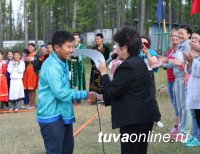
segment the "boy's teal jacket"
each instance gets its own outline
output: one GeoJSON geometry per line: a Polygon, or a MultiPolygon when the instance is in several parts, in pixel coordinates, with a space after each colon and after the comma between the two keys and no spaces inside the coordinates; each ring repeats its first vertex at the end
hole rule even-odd
{"type": "Polygon", "coordinates": [[[46,60],[43,64],[40,72],[40,76],[38,94],[38,102],[37,115],[37,119],[39,123],[50,123],[62,118],[63,119],[65,124],[69,124],[75,122],[73,103],[72,104],[73,99],[82,99],[80,98],[86,99],[88,95],[89,94],[85,91],[76,91],[70,88],[69,73],[68,63],[60,60],[54,52],[53,54],[46,59],[46,60]]]}

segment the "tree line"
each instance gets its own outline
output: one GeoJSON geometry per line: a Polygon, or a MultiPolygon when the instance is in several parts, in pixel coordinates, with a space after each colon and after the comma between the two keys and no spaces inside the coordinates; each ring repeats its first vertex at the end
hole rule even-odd
{"type": "MultiPolygon", "coordinates": [[[[78,31],[81,33],[86,32],[90,32],[99,29],[108,28],[112,29],[121,27],[123,25],[132,25],[139,31],[141,35],[148,34],[149,27],[156,23],[156,13],[158,0],[18,0],[20,5],[19,6],[17,14],[17,18],[13,16],[13,11],[12,0],[0,0],[0,44],[2,45],[2,40],[25,40],[27,46],[28,40],[36,40],[40,39],[46,42],[50,41],[51,36],[53,32],[58,29],[63,29],[71,32],[78,31]]],[[[192,4],[192,0],[185,0],[184,5],[181,0],[165,0],[165,14],[166,22],[170,25],[173,23],[180,24],[188,24],[195,28],[200,24],[200,15],[198,14],[191,17],[189,16],[192,4]]]]}

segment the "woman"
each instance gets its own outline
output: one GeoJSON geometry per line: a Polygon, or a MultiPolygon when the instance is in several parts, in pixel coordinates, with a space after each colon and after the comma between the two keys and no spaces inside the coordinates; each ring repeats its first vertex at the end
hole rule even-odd
{"type": "Polygon", "coordinates": [[[121,140],[124,133],[125,134],[135,134],[138,136],[141,134],[146,134],[146,139],[143,135],[142,141],[138,139],[135,143],[130,141],[126,142],[121,142],[121,154],[146,154],[148,145],[147,138],[148,133],[152,130],[153,125],[157,112],[154,100],[151,96],[150,91],[150,87],[152,83],[146,65],[142,59],[138,55],[140,49],[142,45],[140,37],[138,33],[131,27],[125,27],[115,33],[114,40],[116,43],[116,47],[117,53],[120,58],[123,62],[119,65],[115,71],[112,82],[110,81],[105,63],[100,63],[99,68],[101,75],[101,79],[104,92],[104,100],[106,106],[111,105],[112,109],[112,129],[120,128],[121,140]]]}
{"type": "Polygon", "coordinates": [[[30,101],[29,107],[26,109],[35,109],[36,90],[38,88],[38,84],[39,76],[38,72],[35,72],[34,67],[34,58],[37,53],[36,50],[35,44],[31,43],[28,44],[28,49],[30,52],[28,56],[26,57],[25,61],[27,64],[26,71],[25,69],[23,82],[24,84],[24,89],[27,90],[28,90],[29,97],[30,101]]]}
{"type": "Polygon", "coordinates": [[[6,75],[7,69],[7,64],[5,60],[3,60],[4,54],[4,53],[3,49],[0,49],[0,101],[1,105],[0,108],[3,109],[4,107],[4,103],[7,102],[8,102],[8,88],[6,75]]]}
{"type": "Polygon", "coordinates": [[[177,137],[175,138],[179,141],[183,141],[187,139],[188,135],[190,132],[190,115],[189,110],[186,110],[186,88],[184,80],[185,75],[184,68],[185,61],[184,56],[184,54],[188,55],[191,49],[190,44],[190,40],[192,32],[191,28],[188,26],[181,26],[178,33],[180,42],[177,48],[175,56],[175,59],[161,58],[162,57],[159,58],[161,62],[166,63],[167,63],[173,67],[173,72],[175,76],[175,80],[173,88],[174,88],[174,96],[176,100],[176,104],[178,109],[179,123],[178,129],[179,133],[177,137]]]}
{"type": "MultiPolygon", "coordinates": [[[[6,59],[7,66],[13,59],[13,51],[12,50],[8,50],[7,55],[7,61],[6,59]]],[[[8,87],[8,91],[9,91],[10,85],[10,74],[7,70],[6,75],[8,87]]],[[[9,109],[9,103],[7,102],[5,102],[5,107],[6,105],[5,109],[9,109]]]]}
{"type": "MultiPolygon", "coordinates": [[[[167,72],[168,86],[168,93],[170,97],[171,101],[172,104],[175,112],[175,123],[174,127],[170,130],[169,134],[170,134],[172,138],[176,137],[176,136],[178,132],[178,127],[179,121],[178,114],[178,110],[177,106],[176,101],[173,94],[173,86],[175,81],[175,77],[173,73],[173,67],[171,67],[171,66],[167,64],[162,64],[163,68],[166,68],[167,72]]],[[[179,43],[180,42],[178,36],[178,30],[172,30],[172,32],[170,34],[171,48],[168,52],[166,56],[169,59],[174,59],[175,57],[176,50],[179,43]]]]}
{"type": "Polygon", "coordinates": [[[155,121],[158,127],[164,127],[163,123],[161,121],[161,116],[158,105],[156,98],[156,88],[155,81],[154,72],[157,72],[158,70],[158,68],[152,68],[152,65],[156,64],[157,62],[158,64],[158,55],[156,51],[150,48],[151,44],[151,42],[149,38],[145,36],[142,36],[141,38],[142,44],[142,48],[139,53],[139,56],[143,59],[146,64],[148,68],[149,73],[152,80],[151,88],[150,88],[151,90],[150,91],[152,96],[155,100],[156,105],[157,107],[158,113],[157,117],[155,121]]]}

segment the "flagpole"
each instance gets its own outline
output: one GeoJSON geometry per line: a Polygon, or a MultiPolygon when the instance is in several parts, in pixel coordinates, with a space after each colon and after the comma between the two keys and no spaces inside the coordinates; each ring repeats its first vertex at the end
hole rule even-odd
{"type": "Polygon", "coordinates": [[[162,43],[161,49],[162,47],[162,56],[164,55],[164,51],[163,50],[165,50],[165,47],[166,43],[165,45],[166,41],[166,25],[165,14],[165,10],[166,2],[167,1],[163,0],[163,18],[164,16],[163,20],[163,24],[164,38],[164,49],[163,48],[163,34],[162,37],[162,42],[161,45],[162,43]]]}
{"type": "Polygon", "coordinates": [[[158,23],[158,41],[157,48],[158,46],[157,50],[160,50],[160,31],[161,27],[160,24],[160,20],[158,23]]]}
{"type": "Polygon", "coordinates": [[[164,18],[163,20],[163,28],[165,34],[166,32],[166,22],[164,18]]]}

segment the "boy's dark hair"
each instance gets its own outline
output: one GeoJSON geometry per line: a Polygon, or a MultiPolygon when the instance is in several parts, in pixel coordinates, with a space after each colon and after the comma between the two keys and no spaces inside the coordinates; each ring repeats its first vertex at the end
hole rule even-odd
{"type": "Polygon", "coordinates": [[[74,37],[75,35],[79,36],[80,39],[81,37],[81,36],[79,32],[74,32],[73,35],[74,37]]]}
{"type": "Polygon", "coordinates": [[[51,41],[50,43],[49,41],[47,44],[48,47],[48,45],[52,45],[51,41]]]}
{"type": "Polygon", "coordinates": [[[197,29],[194,33],[198,34],[199,36],[200,34],[200,29],[197,29]]]}
{"type": "Polygon", "coordinates": [[[96,37],[98,36],[102,38],[103,38],[103,34],[99,33],[98,34],[97,32],[96,37]]]}
{"type": "Polygon", "coordinates": [[[134,28],[130,26],[126,26],[118,30],[115,34],[113,38],[114,41],[118,43],[119,46],[122,47],[125,45],[126,45],[128,49],[127,49],[130,55],[138,55],[142,45],[142,42],[140,36],[136,30],[134,30],[134,28]]]}
{"type": "Polygon", "coordinates": [[[52,37],[52,45],[53,49],[55,44],[56,45],[62,46],[65,42],[73,42],[74,40],[74,38],[72,34],[66,31],[58,30],[60,31],[55,31],[52,37]]]}
{"type": "Polygon", "coordinates": [[[18,50],[16,50],[16,52],[15,50],[13,54],[18,53],[21,55],[21,52],[18,50]]]}
{"type": "Polygon", "coordinates": [[[186,25],[184,25],[180,26],[181,29],[185,29],[186,30],[189,35],[190,33],[190,38],[188,39],[190,39],[192,34],[192,30],[190,26],[186,25]]]}
{"type": "Polygon", "coordinates": [[[151,46],[151,42],[150,38],[146,36],[142,36],[141,38],[143,38],[147,40],[150,46],[151,46]]]}
{"type": "Polygon", "coordinates": [[[10,51],[13,55],[15,53],[11,50],[8,50],[7,52],[7,56],[10,51]]]}
{"type": "Polygon", "coordinates": [[[28,49],[24,49],[22,52],[28,55],[30,54],[30,51],[28,49]]]}

